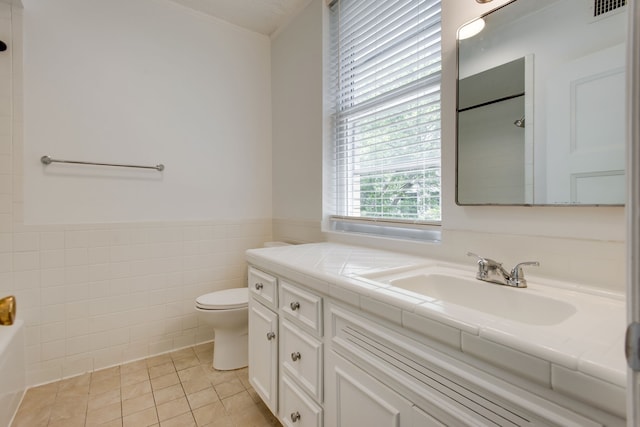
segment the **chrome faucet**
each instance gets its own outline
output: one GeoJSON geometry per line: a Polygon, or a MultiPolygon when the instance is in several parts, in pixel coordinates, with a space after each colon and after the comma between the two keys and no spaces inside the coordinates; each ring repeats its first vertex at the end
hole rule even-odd
{"type": "Polygon", "coordinates": [[[501,263],[491,259],[482,257],[472,252],[468,252],[467,255],[476,257],[478,260],[478,271],[475,277],[479,280],[509,286],[521,288],[527,287],[527,282],[524,276],[522,266],[526,265],[539,266],[539,262],[535,261],[522,262],[517,264],[510,272],[504,269],[501,263]]]}

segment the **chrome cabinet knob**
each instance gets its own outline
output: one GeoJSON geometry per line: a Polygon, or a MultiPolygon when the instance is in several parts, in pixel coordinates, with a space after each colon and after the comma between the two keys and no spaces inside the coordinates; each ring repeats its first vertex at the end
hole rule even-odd
{"type": "Polygon", "coordinates": [[[301,359],[301,355],[300,352],[294,352],[292,353],[291,354],[291,358],[294,362],[301,359]]]}
{"type": "Polygon", "coordinates": [[[292,422],[297,422],[301,417],[300,413],[297,411],[292,413],[291,413],[290,417],[292,422]]]}
{"type": "Polygon", "coordinates": [[[266,334],[267,340],[271,341],[271,340],[275,339],[276,335],[275,333],[271,331],[266,334]]]}
{"type": "Polygon", "coordinates": [[[263,289],[264,286],[263,283],[258,282],[257,284],[256,282],[254,286],[256,290],[260,290],[263,289]]]}
{"type": "Polygon", "coordinates": [[[297,302],[294,302],[290,303],[290,307],[292,311],[295,311],[299,309],[300,307],[300,303],[296,301],[297,302]]]}

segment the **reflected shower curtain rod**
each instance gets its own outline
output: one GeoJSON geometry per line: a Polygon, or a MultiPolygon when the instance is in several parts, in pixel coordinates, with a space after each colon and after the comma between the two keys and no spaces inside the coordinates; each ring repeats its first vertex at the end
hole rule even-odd
{"type": "Polygon", "coordinates": [[[66,163],[70,164],[93,165],[101,166],[122,167],[129,168],[150,169],[154,169],[158,171],[163,171],[165,167],[163,164],[158,164],[154,166],[133,165],[125,164],[101,163],[95,162],[75,161],[58,159],[54,159],[47,155],[41,157],[41,161],[44,165],[48,165],[52,163],[66,163]]]}

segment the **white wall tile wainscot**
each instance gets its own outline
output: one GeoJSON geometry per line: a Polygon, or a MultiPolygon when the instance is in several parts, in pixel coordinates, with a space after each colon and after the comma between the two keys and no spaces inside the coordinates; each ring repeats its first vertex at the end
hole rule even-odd
{"type": "Polygon", "coordinates": [[[195,297],[205,293],[227,288],[246,286],[245,250],[260,246],[271,237],[271,219],[263,220],[138,224],[17,227],[15,233],[0,233],[1,282],[0,293],[17,296],[19,316],[26,321],[27,382],[33,385],[212,340],[214,330],[198,323],[194,308],[195,297]]]}

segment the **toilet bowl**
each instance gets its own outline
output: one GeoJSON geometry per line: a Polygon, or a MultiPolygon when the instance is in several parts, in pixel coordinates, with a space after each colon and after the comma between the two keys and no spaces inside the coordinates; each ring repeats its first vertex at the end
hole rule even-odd
{"type": "Polygon", "coordinates": [[[246,367],[248,363],[248,288],[236,288],[214,292],[199,296],[196,300],[195,308],[198,314],[199,320],[213,327],[215,332],[215,338],[213,356],[213,368],[219,370],[231,370],[246,367]]]}

